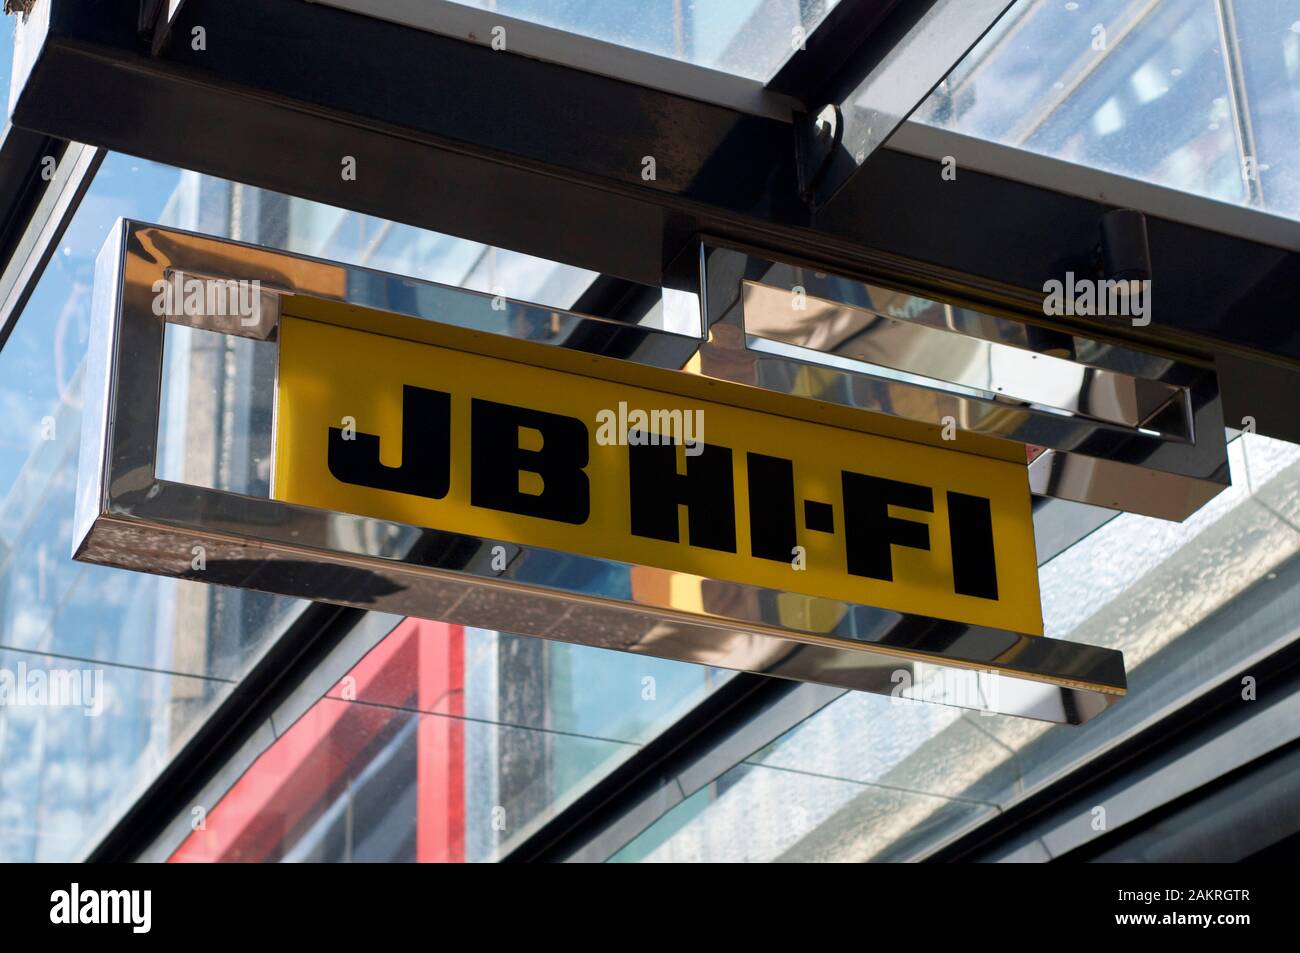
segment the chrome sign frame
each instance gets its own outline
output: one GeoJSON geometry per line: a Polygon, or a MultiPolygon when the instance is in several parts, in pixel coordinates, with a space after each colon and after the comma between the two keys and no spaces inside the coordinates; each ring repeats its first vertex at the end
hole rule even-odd
{"type": "MultiPolygon", "coordinates": [[[[902,697],[919,697],[899,688],[934,684],[938,672],[945,687],[927,700],[1063,723],[1083,723],[1124,694],[1123,656],[1114,650],[821,599],[806,618],[838,619],[829,629],[792,627],[777,614],[782,592],[510,543],[512,557],[504,570],[493,569],[492,551],[500,542],[163,480],[156,476],[165,323],[217,327],[208,315],[156,315],[155,285],[180,273],[220,281],[257,279],[262,291],[259,319],[220,330],[273,342],[282,296],[307,295],[468,328],[484,328],[493,313],[491,296],[127,220],[110,235],[97,262],[74,533],[74,557],[86,562],[444,621],[902,697]],[[675,605],[672,592],[683,579],[694,589],[696,606],[675,605]],[[629,598],[631,572],[657,582],[629,598]],[[566,582],[538,583],[537,565],[561,569],[546,576],[566,582]],[[193,546],[205,546],[206,567],[192,568],[193,546]]],[[[744,251],[700,244],[695,275],[668,275],[666,285],[694,300],[708,323],[707,339],[509,301],[509,336],[742,383],[786,394],[797,392],[799,370],[817,356],[787,357],[752,348],[757,311],[738,315],[747,281],[760,282],[773,264],[744,251]]],[[[952,407],[963,428],[1008,460],[1028,443],[1108,465],[1092,416],[1006,404],[971,391],[969,380],[954,391],[939,389],[941,407],[952,407]]],[[[885,412],[888,395],[923,384],[860,371],[855,358],[821,370],[837,376],[845,406],[885,412]]],[[[1128,468],[1167,460],[1147,445],[1171,446],[1197,462],[1185,476],[1196,487],[1207,478],[1187,427],[1174,421],[1166,438],[1142,424],[1126,437],[1136,449],[1113,462],[1128,468]]],[[[1158,365],[1186,397],[1200,435],[1211,422],[1199,369],[1115,349],[1109,357],[1123,373],[1158,365]]],[[[899,420],[925,439],[939,440],[938,420],[899,420]]],[[[1011,335],[1015,321],[985,317],[982,341],[995,330],[1011,335]]]]}

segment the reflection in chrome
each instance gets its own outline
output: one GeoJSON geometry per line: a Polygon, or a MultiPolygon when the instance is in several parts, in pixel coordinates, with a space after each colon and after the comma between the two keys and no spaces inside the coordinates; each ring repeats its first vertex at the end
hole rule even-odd
{"type": "MultiPolygon", "coordinates": [[[[923,669],[941,665],[951,679],[949,696],[995,711],[1055,722],[1080,723],[1099,713],[1125,692],[1123,661],[1118,651],[977,627],[508,543],[510,557],[504,570],[492,568],[491,549],[503,543],[157,479],[157,441],[165,320],[152,310],[153,285],[172,269],[224,279],[257,279],[270,291],[328,299],[563,347],[779,389],[780,375],[807,365],[723,344],[722,325],[711,321],[708,340],[512,302],[503,313],[490,296],[127,221],[108,239],[97,264],[83,440],[73,537],[77,559],[114,566],[819,683],[890,695],[904,672],[914,684],[923,669]],[[191,553],[197,543],[206,548],[206,567],[195,571],[191,553]],[[985,690],[993,672],[998,691],[985,690]]],[[[1026,455],[1016,436],[1023,426],[1053,447],[1050,431],[1028,410],[997,403],[961,417],[996,423],[992,410],[1008,413],[997,453],[1026,455]]],[[[868,380],[867,394],[896,399],[919,386],[868,380]]],[[[1070,420],[1069,436],[1082,440],[1094,423],[1070,420]]],[[[723,298],[739,302],[743,285],[737,280],[723,298]]],[[[1137,360],[1141,356],[1103,353],[1099,361],[1137,360]]],[[[976,403],[976,398],[940,394],[941,401],[976,403]]],[[[276,339],[265,321],[249,333],[276,339]]],[[[818,368],[842,380],[858,377],[850,372],[818,368]]],[[[716,275],[709,274],[709,292],[723,293],[716,275]]],[[[792,374],[787,394],[804,385],[792,374]]]]}
{"type": "Polygon", "coordinates": [[[1229,484],[1227,453],[1217,377],[1213,369],[1008,318],[977,312],[877,285],[765,259],[738,250],[706,244],[699,248],[707,342],[700,348],[700,370],[705,375],[891,416],[909,439],[934,443],[947,416],[960,428],[959,448],[995,456],[997,445],[1031,447],[1033,492],[1173,520],[1183,520],[1229,484]]]}

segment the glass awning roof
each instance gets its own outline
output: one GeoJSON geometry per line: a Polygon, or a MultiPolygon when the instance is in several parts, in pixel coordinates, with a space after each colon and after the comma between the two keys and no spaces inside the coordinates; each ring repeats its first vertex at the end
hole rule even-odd
{"type": "Polygon", "coordinates": [[[1300,4],[1293,0],[1222,3],[1215,0],[1020,0],[912,117],[960,133],[1215,199],[1300,219],[1300,4]]]}
{"type": "MultiPolygon", "coordinates": [[[[910,118],[917,123],[1199,196],[1300,220],[1300,2],[1286,0],[1018,0],[910,118]]],[[[775,109],[764,88],[842,0],[458,0],[430,5],[416,21],[394,0],[324,0],[335,5],[454,35],[457,28],[439,7],[466,10],[546,28],[562,39],[523,53],[663,89],[725,104],[762,102],[775,109]],[[698,69],[683,79],[678,63],[698,69]]]]}
{"type": "Polygon", "coordinates": [[[592,2],[585,0],[455,0],[455,2],[590,38],[759,81],[768,81],[840,0],[648,0],[592,2]]]}

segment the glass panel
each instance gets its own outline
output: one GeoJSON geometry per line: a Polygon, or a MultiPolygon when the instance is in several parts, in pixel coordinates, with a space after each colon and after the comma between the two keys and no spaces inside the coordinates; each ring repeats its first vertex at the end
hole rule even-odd
{"type": "Polygon", "coordinates": [[[1094,0],[1082,4],[1057,0],[1021,0],[917,111],[919,121],[1228,202],[1256,205],[1280,214],[1300,218],[1300,13],[1292,0],[1163,0],[1094,0]],[[1239,53],[1245,84],[1232,83],[1228,64],[1239,53]],[[1253,175],[1263,189],[1247,187],[1253,175]],[[1221,5],[1234,15],[1221,17],[1221,5]]]}
{"type": "Polygon", "coordinates": [[[1300,5],[1293,0],[1236,0],[1232,3],[1245,82],[1245,94],[1258,162],[1259,183],[1264,207],[1300,218],[1300,36],[1300,5]]]}
{"type": "Polygon", "coordinates": [[[912,817],[925,826],[968,822],[995,809],[976,803],[933,797],[906,790],[859,784],[851,780],[744,763],[676,808],[670,815],[612,857],[612,862],[727,862],[832,861],[840,859],[831,848],[835,835],[828,831],[827,843],[817,844],[817,836],[837,822],[841,813],[852,807],[860,816],[880,822],[912,817]]]}
{"type": "Polygon", "coordinates": [[[179,861],[311,860],[316,861],[492,861],[506,855],[590,786],[684,714],[728,674],[701,667],[439,623],[408,620],[398,626],[313,707],[275,740],[206,817],[206,829],[194,832],[172,857],[179,861]]]}
{"type": "Polygon", "coordinates": [[[1229,446],[1233,485],[1182,525],[1121,513],[1042,566],[1040,577],[1047,636],[1121,649],[1129,672],[1129,696],[1085,726],[1065,726],[849,692],[658,821],[614,859],[916,860],[956,835],[1097,756],[1118,739],[1141,729],[1256,658],[1263,657],[1295,638],[1293,620],[1300,607],[1300,446],[1247,434],[1229,446]]]}
{"type": "Polygon", "coordinates": [[[273,413],[277,352],[273,343],[170,324],[165,331],[156,474],[157,478],[265,498],[270,498],[273,413]]]}
{"type": "Polygon", "coordinates": [[[456,2],[599,40],[757,80],[768,81],[839,0],[561,0],[456,0],[456,2]]]}
{"type": "MultiPolygon", "coordinates": [[[[7,696],[0,710],[0,859],[7,861],[63,861],[83,853],[99,822],[133,801],[142,779],[154,777],[183,743],[185,730],[213,697],[226,689],[207,680],[149,669],[100,664],[70,657],[0,649],[0,692],[7,696]]],[[[85,628],[93,636],[94,624],[85,628]]]]}

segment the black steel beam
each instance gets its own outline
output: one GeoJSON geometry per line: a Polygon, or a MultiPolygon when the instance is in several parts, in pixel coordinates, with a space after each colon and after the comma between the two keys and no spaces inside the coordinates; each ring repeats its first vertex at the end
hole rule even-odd
{"type": "Polygon", "coordinates": [[[0,255],[7,260],[24,232],[31,213],[47,183],[42,177],[42,161],[48,156],[56,162],[61,159],[68,143],[64,140],[8,125],[4,130],[0,145],[0,255]]]}
{"type": "Polygon", "coordinates": [[[9,125],[0,140],[0,349],[4,345],[99,166],[103,151],[9,125]]]}
{"type": "MultiPolygon", "coordinates": [[[[1155,216],[1146,217],[1153,272],[1151,324],[1144,328],[1117,327],[1094,319],[1075,320],[1075,327],[1101,327],[1140,344],[1214,358],[1221,376],[1225,422],[1236,428],[1247,415],[1257,420],[1260,433],[1300,442],[1300,417],[1290,411],[1300,390],[1300,323],[1288,318],[1300,302],[1300,254],[1155,216]]],[[[958,273],[993,275],[1017,288],[1040,288],[1047,277],[1091,273],[1103,216],[1111,205],[966,168],[953,180],[941,180],[938,161],[882,148],[831,204],[817,214],[817,226],[833,233],[854,227],[869,246],[883,245],[904,258],[939,260],[958,273]]]]}
{"type": "MultiPolygon", "coordinates": [[[[817,226],[835,234],[853,228],[868,245],[884,244],[901,256],[942,261],[955,271],[993,276],[1021,288],[1040,288],[1046,277],[1094,273],[1091,258],[1100,240],[1100,219],[1111,207],[1103,203],[967,169],[948,182],[940,178],[940,162],[887,149],[877,152],[836,201],[817,215],[817,226]],[[860,214],[866,207],[877,210],[870,218],[860,214]]],[[[1300,254],[1156,217],[1147,216],[1153,275],[1152,322],[1147,329],[1124,329],[1127,336],[1212,351],[1216,342],[1289,360],[1300,361],[1300,323],[1286,318],[1300,300],[1300,254]]]]}
{"type": "Polygon", "coordinates": [[[861,51],[881,23],[902,0],[840,0],[826,15],[814,31],[807,37],[802,49],[798,49],[766,84],[767,88],[791,96],[811,111],[825,102],[831,82],[849,60],[861,51]]]}
{"type": "Polygon", "coordinates": [[[43,176],[43,168],[47,156],[56,163],[61,161],[68,146],[67,140],[11,126],[5,126],[0,143],[0,261],[8,262],[22,241],[34,212],[49,183],[43,176]]]}
{"type": "MultiPolygon", "coordinates": [[[[157,0],[156,5],[157,9],[153,13],[152,28],[149,32],[152,52],[157,55],[170,44],[173,36],[173,26],[179,19],[179,14],[186,0],[157,0]]],[[[143,0],[147,5],[155,0],[143,0]]],[[[142,11],[142,18],[146,15],[142,11]]]]}
{"type": "Polygon", "coordinates": [[[181,36],[203,26],[206,50],[175,42],[156,59],[134,33],[135,12],[130,0],[84,4],[71,0],[49,0],[51,22],[43,47],[14,109],[15,124],[48,131],[56,128],[111,149],[575,264],[652,286],[660,282],[665,239],[676,253],[705,208],[721,219],[744,214],[794,222],[807,217],[795,191],[794,156],[789,125],[354,14],[293,0],[188,0],[172,30],[181,36]],[[341,176],[344,157],[356,159],[356,179],[341,176]]]}
{"type": "MultiPolygon", "coordinates": [[[[815,218],[800,198],[792,125],[299,0],[187,0],[174,27],[180,37],[203,25],[206,49],[175,42],[156,58],[137,34],[135,0],[47,0],[51,25],[13,111],[19,126],[564,262],[653,287],[691,237],[702,232],[838,271],[1019,314],[1031,321],[1178,350],[1207,360],[1225,354],[1272,372],[1273,387],[1284,392],[1300,367],[1300,330],[1290,318],[1300,297],[1300,254],[1154,217],[1149,222],[1156,283],[1152,324],[1143,330],[1105,319],[1049,319],[1042,316],[1042,283],[1090,260],[1107,205],[966,170],[953,183],[940,179],[937,162],[879,149],[815,218]],[[340,174],[347,156],[356,158],[356,179],[340,174]],[[646,156],[654,158],[655,178],[646,178],[646,156]]],[[[1300,422],[1293,414],[1259,412],[1251,373],[1240,373],[1243,394],[1227,400],[1254,410],[1262,432],[1297,438],[1300,422]]]]}

